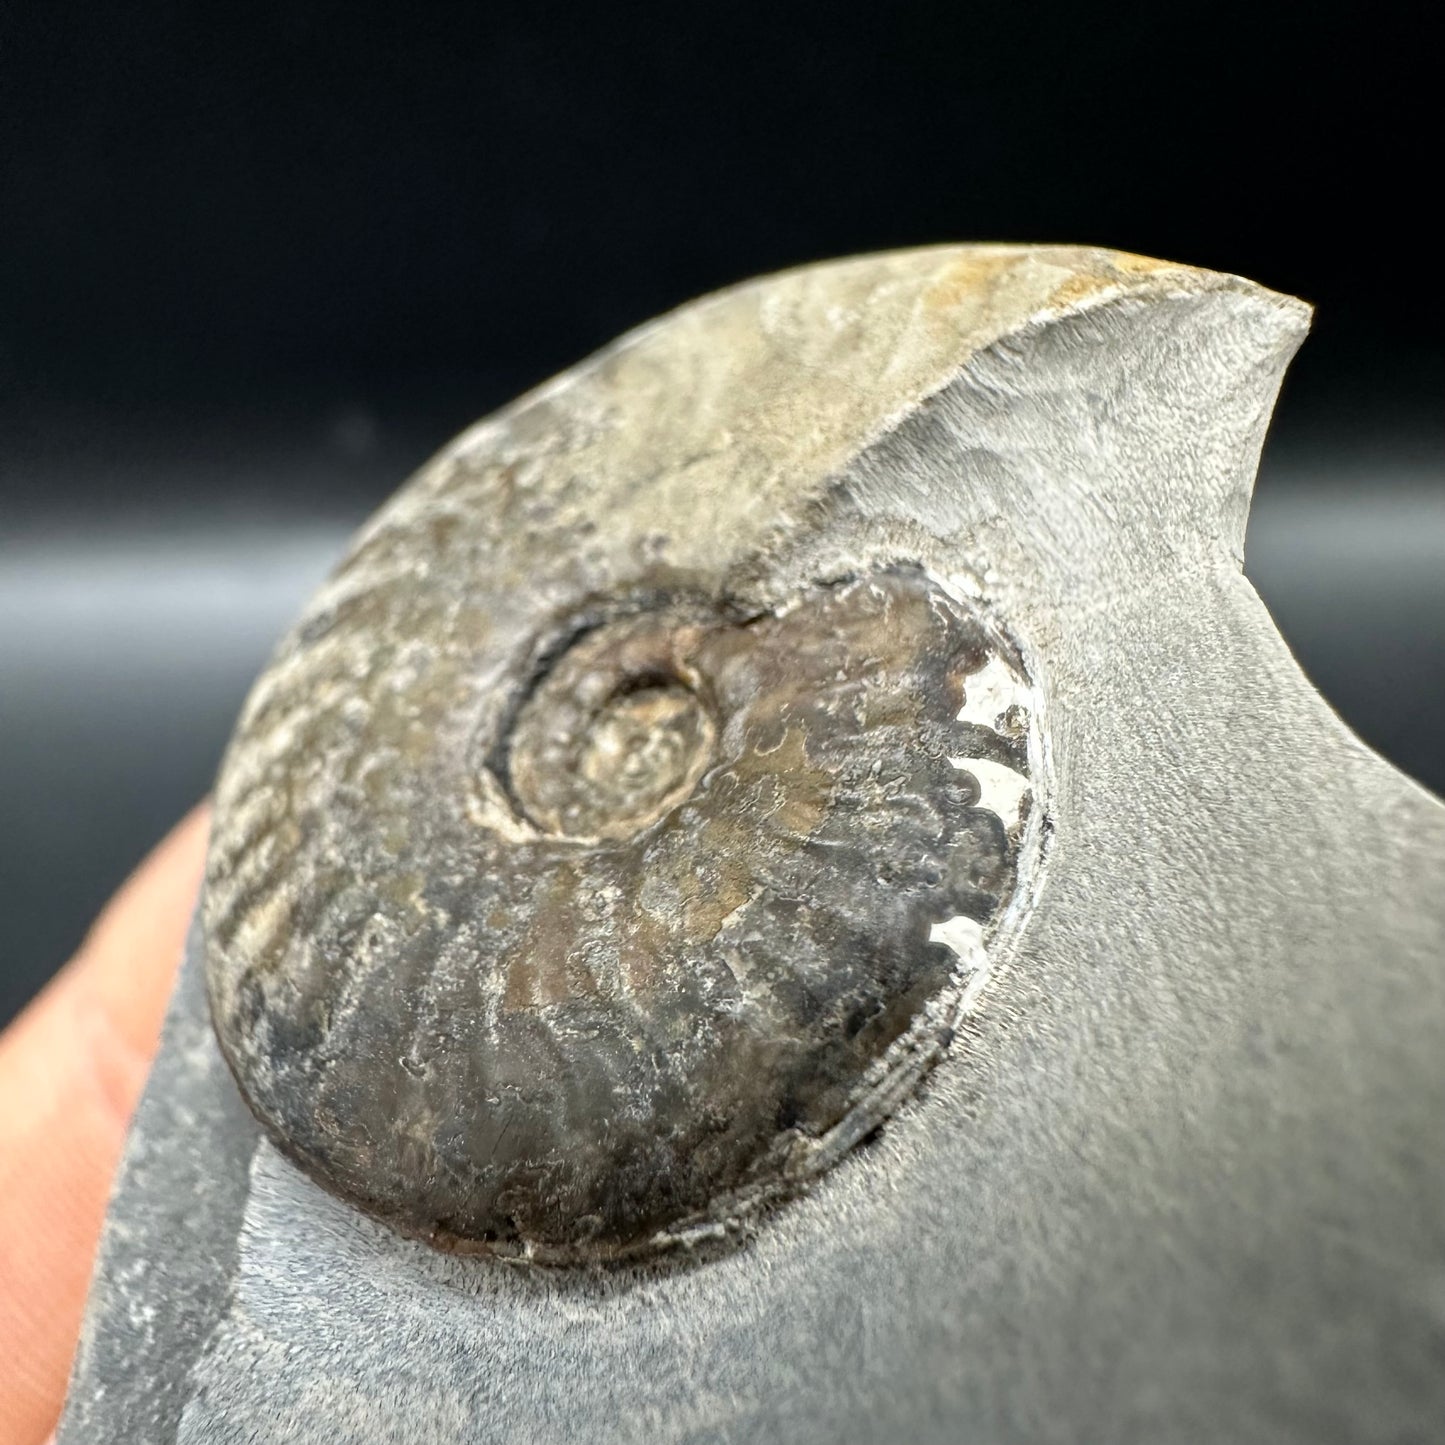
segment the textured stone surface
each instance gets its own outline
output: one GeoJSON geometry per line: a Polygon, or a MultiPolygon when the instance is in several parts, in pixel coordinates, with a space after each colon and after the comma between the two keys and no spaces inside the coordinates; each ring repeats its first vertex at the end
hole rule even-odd
{"type": "MultiPolygon", "coordinates": [[[[545,1271],[446,1255],[398,1235],[316,1186],[259,1137],[206,1033],[194,948],[111,1213],[61,1441],[594,1441],[1381,1442],[1432,1438],[1445,1411],[1445,1169],[1438,1128],[1445,1111],[1445,809],[1350,738],[1299,672],[1239,569],[1249,485],[1280,374],[1305,329],[1305,308],[1239,280],[1084,249],[962,249],[868,258],[773,279],[717,297],[646,329],[465,437],[422,476],[439,487],[505,430],[520,469],[556,450],[566,412],[579,526],[593,485],[631,485],[652,517],[683,516],[659,554],[695,571],[763,549],[781,597],[811,582],[908,558],[1008,621],[1041,706],[1049,844],[1029,906],[1000,914],[954,1045],[876,1137],[759,1224],[748,1246],[696,1261],[545,1271]],[[178,1231],[176,1200],[205,1185],[236,1205],[194,1210],[178,1231]]],[[[525,526],[525,489],[506,503],[525,526]]]]}

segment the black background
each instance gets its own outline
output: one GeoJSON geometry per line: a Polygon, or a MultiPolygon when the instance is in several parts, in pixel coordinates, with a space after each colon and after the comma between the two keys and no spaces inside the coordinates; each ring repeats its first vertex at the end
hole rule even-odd
{"type": "Polygon", "coordinates": [[[0,6],[0,1021],[73,949],[96,907],[170,820],[205,789],[249,676],[353,526],[430,451],[470,420],[663,308],[753,273],[854,251],[956,238],[1098,242],[1243,274],[1317,303],[1317,328],[1292,373],[1265,462],[1246,564],[1304,665],[1363,736],[1437,790],[1445,786],[1445,355],[1433,214],[1439,172],[1438,55],[1423,7],[975,5],[427,5],[184,3],[0,6]]]}

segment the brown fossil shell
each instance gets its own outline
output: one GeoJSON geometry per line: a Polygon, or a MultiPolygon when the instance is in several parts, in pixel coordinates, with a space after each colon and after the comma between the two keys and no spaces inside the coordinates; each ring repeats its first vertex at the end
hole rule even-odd
{"type": "Polygon", "coordinates": [[[789,573],[765,546],[715,566],[682,564],[636,510],[591,515],[573,474],[548,463],[546,435],[525,407],[495,440],[413,482],[364,534],[254,689],[221,774],[204,902],[208,981],[217,1038],[246,1099],[276,1144],[322,1185],[404,1231],[442,1245],[565,1262],[625,1257],[728,1228],[755,1205],[796,1188],[875,1127],[947,1042],[986,934],[1013,894],[1030,810],[1031,693],[1017,649],[970,600],[915,562],[876,554],[831,575],[789,573]]]}

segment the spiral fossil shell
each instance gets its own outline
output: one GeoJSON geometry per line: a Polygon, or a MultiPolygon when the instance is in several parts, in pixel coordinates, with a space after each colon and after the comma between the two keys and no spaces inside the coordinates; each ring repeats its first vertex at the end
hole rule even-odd
{"type": "Polygon", "coordinates": [[[204,905],[208,979],[217,1038],[247,1101],[279,1147],[321,1184],[402,1230],[439,1244],[561,1263],[632,1256],[732,1224],[753,1205],[792,1191],[876,1126],[951,1037],[958,997],[1011,897],[1032,815],[1033,697],[1020,653],[995,620],[916,559],[849,545],[853,565],[823,572],[817,549],[780,561],[776,543],[718,533],[714,552],[658,531],[657,513],[578,480],[575,456],[624,419],[542,399],[517,409],[408,487],[370,527],[282,648],[250,698],[221,775],[204,905]]]}

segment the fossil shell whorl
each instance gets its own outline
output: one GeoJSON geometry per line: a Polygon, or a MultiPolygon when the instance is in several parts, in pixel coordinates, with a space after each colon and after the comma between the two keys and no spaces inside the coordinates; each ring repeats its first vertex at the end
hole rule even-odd
{"type": "MultiPolygon", "coordinates": [[[[1032,791],[1038,717],[1017,646],[963,592],[881,540],[783,557],[761,498],[778,484],[758,452],[737,451],[731,417],[710,415],[717,442],[649,431],[622,355],[599,363],[575,394],[540,393],[404,489],[360,539],[252,691],[221,774],[204,901],[207,977],[218,1041],[248,1103],[277,1145],[321,1184],[402,1230],[441,1245],[564,1262],[626,1257],[724,1226],[818,1172],[879,1122],[946,1044],[985,939],[1014,895],[1027,842],[1039,832],[1032,791]],[[739,454],[757,478],[754,500],[737,497],[737,525],[700,538],[654,497],[674,485],[674,469],[739,454]],[[690,450],[647,475],[596,450],[620,439],[649,458],[663,445],[690,450]]],[[[716,509],[716,488],[702,476],[697,503],[716,509]]],[[[688,355],[729,355],[687,338],[688,355]]]]}
{"type": "Polygon", "coordinates": [[[919,573],[893,570],[805,591],[786,609],[753,617],[694,598],[633,600],[568,621],[506,673],[507,704],[467,735],[463,679],[408,647],[349,678],[322,635],[300,643],[306,687],[263,699],[247,730],[266,741],[267,768],[253,776],[238,756],[221,801],[237,821],[213,854],[207,923],[217,1033],[249,1100],[284,1148],[324,1183],[411,1232],[559,1258],[626,1253],[806,1171],[811,1151],[855,1109],[883,1058],[957,971],[957,954],[933,933],[952,918],[986,924],[1013,889],[1018,842],[956,756],[991,754],[997,767],[1026,769],[1022,739],[959,721],[970,680],[997,657],[982,626],[919,573]]]}

